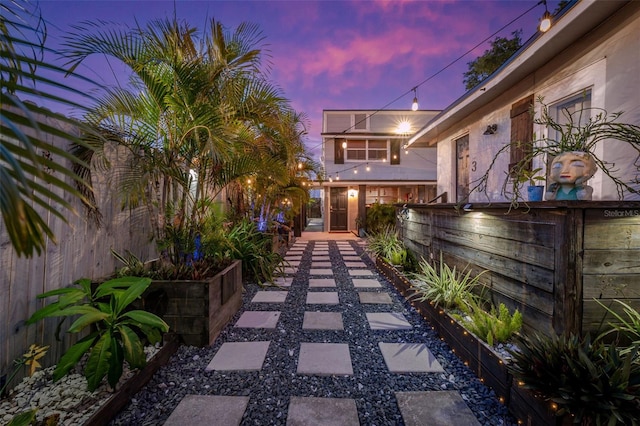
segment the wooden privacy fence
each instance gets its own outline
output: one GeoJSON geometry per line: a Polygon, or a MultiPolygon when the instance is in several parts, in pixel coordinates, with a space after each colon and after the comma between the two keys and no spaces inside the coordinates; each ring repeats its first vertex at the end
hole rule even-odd
{"type": "Polygon", "coordinates": [[[494,305],[502,302],[512,310],[517,307],[523,314],[525,330],[542,332],[546,334],[568,332],[596,332],[612,318],[604,319],[605,311],[594,299],[621,312],[614,299],[623,299],[636,309],[640,309],[640,202],[593,202],[553,202],[531,203],[529,209],[509,210],[509,205],[502,203],[468,205],[467,211],[455,209],[453,204],[421,205],[407,205],[408,213],[399,225],[406,245],[419,256],[438,261],[441,252],[444,262],[459,269],[471,268],[473,276],[487,269],[480,279],[494,305]]]}
{"type": "MultiPolygon", "coordinates": [[[[123,210],[116,195],[118,183],[117,165],[126,158],[126,151],[106,146],[106,154],[111,164],[111,168],[93,168],[92,173],[98,206],[103,217],[101,227],[87,218],[84,206],[77,200],[72,201],[79,215],[67,214],[67,224],[55,217],[40,211],[55,235],[58,244],[48,241],[41,255],[30,259],[17,257],[3,223],[0,223],[0,385],[13,369],[12,362],[26,351],[30,344],[51,345],[47,355],[40,364],[47,366],[56,362],[70,343],[69,337],[61,333],[62,341],[58,343],[54,337],[57,321],[52,319],[26,327],[25,322],[34,311],[44,304],[35,297],[43,292],[67,286],[80,278],[98,279],[112,274],[118,265],[110,252],[112,248],[120,253],[129,250],[142,259],[155,258],[155,246],[152,241],[146,210],[123,210]]],[[[54,137],[50,142],[67,149],[70,142],[54,137]]],[[[14,383],[23,375],[19,374],[14,383]]]]}

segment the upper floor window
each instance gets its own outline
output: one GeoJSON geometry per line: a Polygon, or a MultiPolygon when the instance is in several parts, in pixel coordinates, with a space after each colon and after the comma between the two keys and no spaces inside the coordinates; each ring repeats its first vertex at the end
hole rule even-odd
{"type": "Polygon", "coordinates": [[[389,148],[388,140],[348,140],[346,150],[346,160],[355,162],[360,161],[387,161],[389,148]]]}
{"type": "Polygon", "coordinates": [[[352,115],[352,131],[364,131],[369,130],[369,126],[370,118],[366,113],[357,113],[352,115]]]}

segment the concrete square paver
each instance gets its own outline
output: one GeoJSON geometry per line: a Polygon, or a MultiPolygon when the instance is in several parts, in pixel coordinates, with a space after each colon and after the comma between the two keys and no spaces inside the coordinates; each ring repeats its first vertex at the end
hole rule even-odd
{"type": "Polygon", "coordinates": [[[418,392],[396,392],[395,394],[402,417],[406,426],[420,426],[424,425],[437,426],[464,425],[475,426],[480,424],[470,409],[457,391],[420,391],[418,392]]]}
{"type": "Polygon", "coordinates": [[[285,267],[283,270],[284,273],[287,274],[294,275],[298,272],[298,268],[294,266],[290,267],[285,267]]]}
{"type": "Polygon", "coordinates": [[[286,252],[286,256],[303,256],[304,254],[304,252],[300,250],[290,250],[286,252]]]}
{"type": "Polygon", "coordinates": [[[342,250],[341,248],[340,253],[343,256],[347,255],[352,256],[356,255],[356,252],[353,250],[342,250]]]}
{"type": "Polygon", "coordinates": [[[372,330],[388,330],[411,329],[411,325],[401,313],[395,312],[384,312],[382,313],[366,313],[367,319],[372,330]]]}
{"type": "Polygon", "coordinates": [[[358,292],[360,303],[367,304],[392,304],[392,300],[389,294],[385,292],[358,292]]]}
{"type": "Polygon", "coordinates": [[[282,263],[283,266],[288,267],[299,267],[299,265],[301,261],[300,259],[296,260],[286,259],[286,257],[282,263]]]}
{"type": "Polygon", "coordinates": [[[291,286],[293,281],[293,277],[278,277],[274,279],[274,284],[284,287],[289,287],[291,286]]]}
{"type": "Polygon", "coordinates": [[[288,291],[258,291],[251,301],[253,303],[283,303],[287,297],[288,291]]]}
{"type": "Polygon", "coordinates": [[[372,271],[368,270],[349,270],[349,275],[352,276],[373,276],[374,274],[372,271]]]}
{"type": "Polygon", "coordinates": [[[257,341],[255,342],[227,342],[222,345],[206,368],[207,371],[215,370],[220,371],[255,371],[261,369],[270,343],[269,341],[257,341]]]}
{"type": "Polygon", "coordinates": [[[307,292],[306,304],[339,304],[339,298],[337,292],[307,292]]]}
{"type": "Polygon", "coordinates": [[[285,261],[290,262],[295,262],[295,261],[299,262],[302,260],[302,256],[297,256],[297,255],[295,256],[285,256],[284,259],[285,261]]]}
{"type": "Polygon", "coordinates": [[[345,255],[343,256],[342,257],[343,261],[347,262],[348,261],[361,261],[362,259],[362,257],[357,255],[345,255]]]}
{"type": "Polygon", "coordinates": [[[312,259],[311,269],[322,268],[331,268],[332,266],[331,262],[323,261],[321,262],[314,259],[312,259]]]}
{"type": "Polygon", "coordinates": [[[325,255],[320,256],[312,255],[312,262],[321,261],[330,261],[330,257],[328,256],[323,256],[325,255]]]}
{"type": "Polygon", "coordinates": [[[365,278],[361,279],[355,278],[352,279],[354,287],[359,288],[378,288],[382,287],[382,284],[376,279],[369,278],[369,279],[365,278]]]}
{"type": "Polygon", "coordinates": [[[342,343],[301,343],[297,371],[298,374],[311,375],[353,375],[353,371],[348,344],[342,343]]]}
{"type": "Polygon", "coordinates": [[[304,314],[302,329],[305,330],[344,330],[342,314],[338,312],[318,312],[306,311],[304,314]]]}
{"type": "Polygon", "coordinates": [[[355,400],[343,398],[296,397],[291,397],[288,411],[287,426],[360,426],[355,400]]]}
{"type": "Polygon", "coordinates": [[[335,279],[329,278],[310,278],[309,281],[309,287],[312,288],[332,287],[336,287],[336,284],[335,279]]]}
{"type": "Polygon", "coordinates": [[[347,268],[366,268],[367,266],[364,262],[360,261],[355,262],[351,261],[347,261],[346,260],[345,265],[347,268]]]}
{"type": "Polygon", "coordinates": [[[325,268],[319,269],[315,268],[317,269],[310,269],[309,274],[312,275],[333,275],[333,273],[332,269],[325,268]]]}
{"type": "Polygon", "coordinates": [[[329,254],[328,250],[320,250],[314,249],[312,253],[313,256],[318,255],[323,255],[328,256],[329,254]]]}
{"type": "Polygon", "coordinates": [[[243,328],[275,328],[280,315],[280,311],[244,311],[236,323],[234,327],[243,328]]]}
{"type": "Polygon", "coordinates": [[[239,396],[188,395],[185,395],[164,424],[165,426],[204,425],[216,424],[227,425],[240,425],[243,416],[249,401],[249,397],[239,396]]]}
{"type": "Polygon", "coordinates": [[[443,368],[425,345],[421,343],[389,343],[379,342],[378,344],[388,369],[391,373],[419,373],[444,372],[443,368]]]}

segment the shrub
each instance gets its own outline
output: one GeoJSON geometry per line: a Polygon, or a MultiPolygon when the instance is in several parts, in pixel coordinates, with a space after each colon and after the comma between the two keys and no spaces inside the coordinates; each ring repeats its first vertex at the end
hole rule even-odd
{"type": "Polygon", "coordinates": [[[391,227],[395,227],[396,219],[396,210],[393,204],[382,204],[377,202],[372,204],[367,210],[366,221],[366,229],[368,234],[376,234],[382,232],[387,228],[391,227]]]}
{"type": "Polygon", "coordinates": [[[366,250],[377,257],[380,257],[395,265],[400,265],[406,257],[406,249],[395,228],[395,226],[386,226],[377,233],[371,234],[367,239],[367,246],[366,250]]]}
{"type": "Polygon", "coordinates": [[[588,335],[583,338],[574,335],[542,336],[536,334],[530,338],[524,337],[517,338],[519,350],[510,351],[515,362],[510,365],[511,371],[524,387],[554,404],[557,408],[556,415],[560,416],[573,415],[574,423],[591,424],[637,424],[637,416],[640,411],[640,363],[633,361],[638,349],[637,345],[630,353],[622,356],[615,346],[606,346],[601,340],[591,341],[588,335]]]}
{"type": "Polygon", "coordinates": [[[435,306],[442,305],[448,309],[456,307],[463,308],[475,297],[471,292],[473,288],[477,286],[479,278],[485,271],[471,278],[471,271],[457,271],[455,265],[452,270],[443,260],[441,252],[440,257],[439,269],[433,266],[424,258],[418,263],[418,273],[411,273],[412,281],[412,288],[416,293],[414,297],[418,300],[423,301],[428,300],[434,302],[435,306]]]}
{"type": "Polygon", "coordinates": [[[490,311],[483,310],[477,303],[470,303],[471,308],[468,312],[468,317],[464,317],[460,318],[466,328],[491,346],[508,341],[516,333],[521,329],[523,320],[520,312],[516,309],[512,316],[509,312],[508,308],[502,303],[500,303],[497,312],[493,305],[490,311]]]}
{"type": "Polygon", "coordinates": [[[242,260],[243,275],[247,278],[254,278],[260,285],[264,282],[273,282],[276,273],[283,263],[283,259],[282,254],[272,251],[272,238],[271,234],[266,234],[259,231],[256,224],[248,220],[243,220],[231,228],[227,237],[230,249],[230,256],[234,259],[238,259],[242,260]]]}
{"type": "Polygon", "coordinates": [[[618,337],[621,337],[633,345],[626,348],[622,348],[621,351],[623,354],[631,351],[633,346],[640,346],[640,312],[634,309],[626,303],[618,299],[614,299],[615,302],[622,306],[624,312],[626,317],[616,312],[596,299],[596,302],[606,309],[607,313],[611,314],[618,322],[612,323],[611,321],[608,325],[612,328],[598,337],[601,338],[613,333],[618,333],[618,337]]]}
{"type": "Polygon", "coordinates": [[[106,375],[110,386],[114,389],[123,372],[123,364],[125,359],[132,368],[142,368],[147,363],[140,335],[144,335],[151,344],[161,341],[161,332],[167,332],[169,327],[164,321],[155,315],[141,310],[128,310],[130,304],[146,290],[152,280],[147,278],[125,277],[104,282],[97,286],[96,291],[91,291],[91,281],[87,279],[78,280],[73,287],[57,289],[41,294],[37,298],[59,297],[56,301],[36,311],[26,323],[31,324],[48,317],[62,317],[61,323],[67,318],[76,318],[68,329],[68,333],[79,333],[90,327],[90,333],[68,349],[57,364],[53,376],[55,382],[68,373],[79,361],[85,353],[89,354],[84,370],[90,392],[95,390],[106,375]]]}

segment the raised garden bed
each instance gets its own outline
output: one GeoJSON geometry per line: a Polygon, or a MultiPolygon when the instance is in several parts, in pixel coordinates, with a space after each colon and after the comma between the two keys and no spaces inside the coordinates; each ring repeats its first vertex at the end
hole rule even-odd
{"type": "Polygon", "coordinates": [[[441,308],[437,308],[427,301],[423,302],[411,299],[413,294],[410,281],[394,267],[381,259],[376,259],[377,268],[416,309],[432,326],[457,355],[478,377],[485,384],[493,389],[501,402],[507,406],[511,414],[524,424],[529,425],[544,425],[555,424],[555,417],[549,405],[518,385],[509,372],[507,367],[508,361],[503,358],[484,342],[468,331],[454,318],[441,308]]]}
{"type": "Polygon", "coordinates": [[[144,368],[136,373],[119,388],[85,423],[86,426],[102,426],[106,425],[128,404],[131,399],[152,377],[157,370],[168,362],[170,358],[176,351],[180,345],[180,338],[175,335],[170,335],[165,341],[163,345],[157,353],[149,360],[144,368]]]}
{"type": "Polygon", "coordinates": [[[200,281],[191,280],[175,281],[153,281],[149,287],[142,296],[140,301],[133,304],[137,309],[144,309],[161,317],[169,326],[171,332],[179,335],[185,344],[202,347],[212,344],[225,326],[242,305],[242,261],[236,260],[229,266],[212,278],[200,281]]]}

